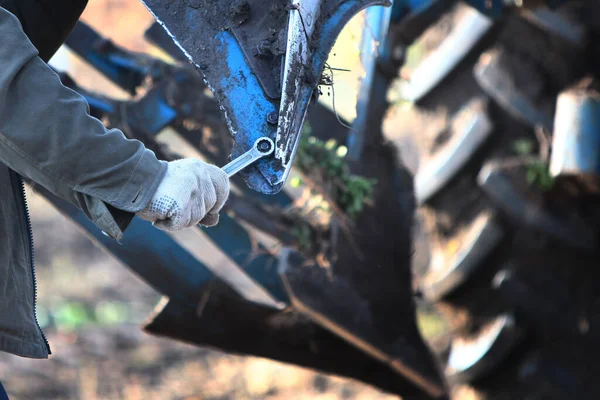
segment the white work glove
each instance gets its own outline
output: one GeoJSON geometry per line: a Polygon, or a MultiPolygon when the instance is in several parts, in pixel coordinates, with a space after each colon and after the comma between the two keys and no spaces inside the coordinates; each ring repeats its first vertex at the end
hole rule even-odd
{"type": "Polygon", "coordinates": [[[159,185],[156,192],[146,208],[137,214],[140,218],[152,222],[157,228],[167,231],[177,231],[200,224],[211,227],[217,224],[219,220],[219,212],[228,198],[230,189],[229,179],[226,173],[216,166],[205,163],[199,160],[190,158],[169,162],[165,176],[159,185]]]}

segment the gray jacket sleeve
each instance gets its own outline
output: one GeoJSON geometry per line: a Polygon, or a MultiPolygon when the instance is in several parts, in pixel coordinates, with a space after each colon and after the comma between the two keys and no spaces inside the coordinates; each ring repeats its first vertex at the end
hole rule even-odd
{"type": "Polygon", "coordinates": [[[88,104],[80,95],[62,85],[57,75],[38,56],[38,52],[25,34],[17,18],[0,6],[0,161],[21,175],[41,185],[56,195],[78,206],[97,225],[111,236],[120,239],[123,233],[110,210],[111,206],[118,210],[134,213],[143,209],[152,197],[166,170],[166,162],[158,160],[153,152],[145,148],[141,142],[127,139],[120,130],[107,130],[100,121],[90,116],[88,104]]]}

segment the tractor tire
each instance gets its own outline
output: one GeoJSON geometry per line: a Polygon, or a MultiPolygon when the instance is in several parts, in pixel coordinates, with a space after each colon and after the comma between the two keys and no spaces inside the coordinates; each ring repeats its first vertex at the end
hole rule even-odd
{"type": "Polygon", "coordinates": [[[600,214],[597,191],[570,180],[552,179],[547,169],[558,95],[569,88],[597,78],[600,8],[597,2],[583,2],[554,11],[512,13],[486,26],[480,40],[469,49],[453,48],[466,54],[438,83],[424,91],[419,80],[435,80],[423,72],[436,70],[426,63],[449,58],[436,55],[460,24],[472,23],[473,10],[461,4],[428,30],[416,43],[425,54],[420,64],[408,73],[412,105],[402,112],[404,135],[408,137],[400,147],[403,154],[418,149],[419,157],[415,175],[415,195],[418,206],[415,239],[418,254],[427,253],[425,257],[417,257],[414,266],[416,285],[425,302],[443,315],[451,338],[447,346],[436,349],[453,392],[452,399],[600,399],[599,367],[595,360],[600,349],[600,276],[597,226],[600,214]]]}

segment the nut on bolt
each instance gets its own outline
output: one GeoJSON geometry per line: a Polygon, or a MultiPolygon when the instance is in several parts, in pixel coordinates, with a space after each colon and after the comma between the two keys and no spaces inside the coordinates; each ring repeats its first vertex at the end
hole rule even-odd
{"type": "Polygon", "coordinates": [[[258,143],[257,147],[260,152],[265,153],[269,152],[271,149],[272,144],[268,141],[267,140],[263,140],[258,143]]]}
{"type": "Polygon", "coordinates": [[[271,125],[276,125],[278,124],[279,114],[277,111],[273,111],[267,115],[267,123],[271,125]]]}

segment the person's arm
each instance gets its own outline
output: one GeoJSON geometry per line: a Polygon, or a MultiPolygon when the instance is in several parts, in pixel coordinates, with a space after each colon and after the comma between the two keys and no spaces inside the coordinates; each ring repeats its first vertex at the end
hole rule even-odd
{"type": "MultiPolygon", "coordinates": [[[[109,130],[98,120],[89,115],[89,108],[83,97],[62,85],[58,77],[45,62],[40,59],[37,51],[23,31],[18,19],[0,6],[0,161],[21,175],[43,186],[56,195],[77,205],[97,225],[111,236],[120,239],[123,233],[109,210],[110,207],[130,213],[138,213],[159,199],[152,199],[158,187],[175,184],[162,181],[166,174],[168,163],[158,160],[153,152],[145,148],[141,142],[127,139],[120,130],[109,130]]],[[[207,179],[217,180],[224,190],[224,182],[216,167],[199,164],[205,167],[211,167],[208,174],[193,176],[198,181],[193,185],[202,186],[207,179]]],[[[224,202],[223,198],[214,199],[216,189],[212,188],[211,198],[204,207],[207,214],[217,214],[224,202]]],[[[187,193],[194,188],[178,188],[185,193],[178,202],[195,201],[197,196],[202,197],[204,193],[187,193]]],[[[154,222],[160,217],[145,210],[144,216],[154,222]]],[[[177,181],[177,176],[171,176],[171,181],[177,181]]],[[[229,186],[227,181],[226,190],[228,195],[229,186]]],[[[182,209],[188,204],[179,204],[182,209]]],[[[170,218],[163,214],[161,218],[170,218]]]]}

